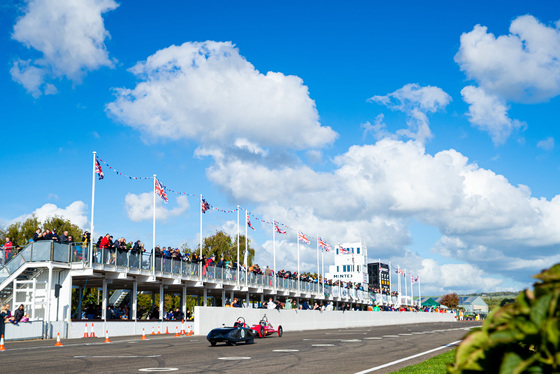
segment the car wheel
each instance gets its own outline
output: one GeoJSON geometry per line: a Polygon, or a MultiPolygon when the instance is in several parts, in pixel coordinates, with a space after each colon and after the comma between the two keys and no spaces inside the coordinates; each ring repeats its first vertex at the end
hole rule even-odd
{"type": "Polygon", "coordinates": [[[232,341],[227,342],[230,344],[228,345],[235,346],[236,346],[236,343],[238,342],[232,341]]]}
{"type": "Polygon", "coordinates": [[[259,337],[262,338],[265,336],[265,330],[264,326],[260,326],[259,337]]]}
{"type": "Polygon", "coordinates": [[[212,341],[210,342],[211,346],[216,346],[217,342],[216,341],[212,341]]]}
{"type": "Polygon", "coordinates": [[[248,340],[247,339],[246,344],[254,344],[254,338],[248,340]]]}
{"type": "Polygon", "coordinates": [[[283,331],[282,326],[279,326],[278,329],[278,336],[281,337],[282,337],[283,333],[283,331]]]}

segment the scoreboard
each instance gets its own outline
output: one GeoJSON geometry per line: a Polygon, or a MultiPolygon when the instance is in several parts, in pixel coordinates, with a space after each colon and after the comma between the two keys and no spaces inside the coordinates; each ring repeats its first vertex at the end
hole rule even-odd
{"type": "Polygon", "coordinates": [[[378,262],[373,263],[368,263],[368,285],[374,288],[379,288],[381,284],[381,289],[389,290],[390,286],[390,282],[389,265],[378,262]]]}

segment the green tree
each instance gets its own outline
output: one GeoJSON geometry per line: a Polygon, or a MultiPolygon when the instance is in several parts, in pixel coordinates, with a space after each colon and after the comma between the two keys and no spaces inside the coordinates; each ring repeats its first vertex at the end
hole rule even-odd
{"type": "Polygon", "coordinates": [[[22,222],[17,222],[10,225],[4,229],[0,229],[0,236],[3,240],[8,236],[14,245],[25,246],[33,236],[38,227],[43,230],[47,229],[51,230],[56,229],[60,236],[66,230],[73,237],[74,241],[80,241],[83,231],[76,225],[71,223],[70,221],[59,216],[48,217],[42,225],[34,214],[32,217],[22,222]]]}
{"type": "Polygon", "coordinates": [[[440,301],[440,304],[447,306],[447,307],[452,309],[457,307],[459,303],[459,298],[457,294],[458,293],[452,293],[444,295],[443,295],[440,301]]]}
{"type": "Polygon", "coordinates": [[[2,241],[6,238],[9,237],[13,244],[16,245],[25,246],[32,237],[36,230],[36,229],[41,227],[40,223],[34,214],[32,217],[22,222],[17,222],[12,224],[8,226],[4,229],[0,229],[0,237],[2,241]]]}
{"type": "Polygon", "coordinates": [[[63,218],[59,216],[52,217],[48,217],[42,225],[45,230],[47,229],[51,230],[55,229],[59,235],[68,230],[69,236],[72,236],[73,240],[80,243],[83,232],[77,225],[71,223],[71,221],[63,218]]]}
{"type": "MultiPolygon", "coordinates": [[[[202,254],[208,257],[215,254],[217,262],[223,256],[224,260],[233,262],[237,261],[237,236],[231,237],[222,231],[218,231],[212,236],[206,237],[203,241],[202,254]]],[[[240,262],[243,263],[245,248],[245,236],[240,234],[239,241],[239,250],[240,262]]],[[[248,238],[248,265],[250,266],[253,262],[255,251],[251,246],[251,240],[248,238]]],[[[182,250],[188,249],[187,245],[183,243],[182,250]]],[[[198,245],[196,251],[200,250],[200,245],[198,245]]]]}

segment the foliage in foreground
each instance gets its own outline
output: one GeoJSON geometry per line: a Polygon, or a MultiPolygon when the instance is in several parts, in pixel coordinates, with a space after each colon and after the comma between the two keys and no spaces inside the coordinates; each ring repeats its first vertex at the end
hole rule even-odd
{"type": "Polygon", "coordinates": [[[526,290],[518,296],[515,303],[506,305],[489,315],[481,328],[471,331],[456,350],[455,363],[448,366],[448,373],[480,372],[489,373],[558,373],[560,369],[560,264],[557,264],[533,277],[541,281],[534,284],[534,291],[526,290]]]}

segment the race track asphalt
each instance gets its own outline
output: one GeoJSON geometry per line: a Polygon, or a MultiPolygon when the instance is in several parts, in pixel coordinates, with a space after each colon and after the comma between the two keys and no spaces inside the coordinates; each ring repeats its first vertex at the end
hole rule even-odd
{"type": "MultiPolygon", "coordinates": [[[[111,338],[112,343],[103,343],[104,338],[62,340],[63,347],[55,347],[53,340],[43,341],[6,342],[6,351],[0,353],[0,373],[132,373],[155,372],[190,373],[334,373],[358,373],[461,340],[470,327],[480,326],[481,322],[450,322],[310,331],[285,332],[283,337],[273,336],[255,340],[255,344],[241,344],[234,346],[219,344],[212,348],[204,336],[178,337],[171,335],[148,336],[149,340],[141,341],[139,336],[111,338]]],[[[390,373],[403,367],[418,363],[444,352],[453,347],[446,347],[437,351],[374,371],[374,373],[390,373]]]]}

